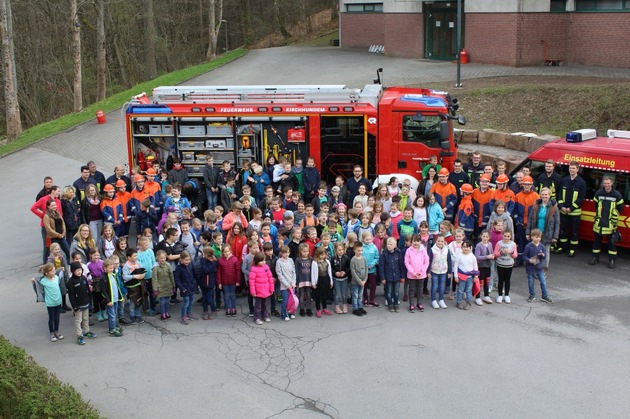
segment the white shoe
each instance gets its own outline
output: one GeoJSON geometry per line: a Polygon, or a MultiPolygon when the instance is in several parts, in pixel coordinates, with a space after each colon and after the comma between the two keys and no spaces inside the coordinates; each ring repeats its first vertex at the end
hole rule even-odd
{"type": "Polygon", "coordinates": [[[496,298],[496,302],[500,304],[500,302],[501,304],[503,300],[503,296],[499,296],[496,298]]]}
{"type": "Polygon", "coordinates": [[[492,298],[490,296],[486,296],[483,298],[483,302],[488,304],[492,304],[492,298]]]}
{"type": "Polygon", "coordinates": [[[444,301],[445,300],[441,300],[438,302],[439,306],[443,309],[446,309],[447,307],[447,306],[444,301]]]}
{"type": "Polygon", "coordinates": [[[511,300],[509,296],[505,296],[504,298],[504,302],[507,304],[510,304],[511,302],[511,300]]]}
{"type": "Polygon", "coordinates": [[[434,309],[439,309],[440,307],[437,301],[435,300],[433,300],[431,304],[434,309]]]}
{"type": "Polygon", "coordinates": [[[482,306],[483,304],[482,300],[480,299],[482,298],[476,298],[475,300],[475,304],[479,306],[482,306]]]}

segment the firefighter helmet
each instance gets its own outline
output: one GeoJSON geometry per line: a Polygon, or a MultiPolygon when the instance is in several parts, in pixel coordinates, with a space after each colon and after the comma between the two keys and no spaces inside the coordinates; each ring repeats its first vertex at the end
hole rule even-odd
{"type": "Polygon", "coordinates": [[[106,184],[103,189],[105,193],[106,192],[114,192],[115,190],[114,186],[110,184],[106,184]]]}
{"type": "Polygon", "coordinates": [[[439,176],[448,176],[449,174],[449,172],[447,168],[441,168],[438,173],[439,176]]]}
{"type": "Polygon", "coordinates": [[[470,193],[472,193],[473,192],[473,188],[470,184],[466,183],[465,183],[460,187],[461,192],[470,193]]]}
{"type": "Polygon", "coordinates": [[[509,179],[507,175],[503,174],[501,175],[499,175],[496,180],[496,183],[502,183],[500,184],[506,183],[510,180],[509,179]]]}
{"type": "Polygon", "coordinates": [[[533,184],[533,178],[530,176],[525,176],[522,181],[521,183],[524,184],[533,184]]]}

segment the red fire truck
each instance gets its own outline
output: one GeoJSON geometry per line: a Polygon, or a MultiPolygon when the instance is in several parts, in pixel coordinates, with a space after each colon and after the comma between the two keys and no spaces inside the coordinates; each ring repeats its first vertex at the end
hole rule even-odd
{"type": "Polygon", "coordinates": [[[379,175],[419,178],[421,169],[431,155],[437,155],[443,166],[451,167],[456,154],[453,136],[453,121],[466,122],[458,113],[457,101],[446,93],[427,89],[400,87],[384,87],[380,84],[371,84],[362,89],[348,88],[342,85],[242,86],[191,86],[157,87],[151,99],[145,94],[135,96],[125,109],[126,132],[130,167],[139,166],[143,171],[152,159],[166,166],[173,157],[181,157],[190,177],[201,177],[206,154],[213,153],[215,165],[229,160],[237,169],[246,160],[264,163],[269,155],[288,157],[291,162],[313,156],[324,180],[332,184],[336,175],[351,176],[353,164],[361,164],[367,177],[373,180],[379,175]]]}

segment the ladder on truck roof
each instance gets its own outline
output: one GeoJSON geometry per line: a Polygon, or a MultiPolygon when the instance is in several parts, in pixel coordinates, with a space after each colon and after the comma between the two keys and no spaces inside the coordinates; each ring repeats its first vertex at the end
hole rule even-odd
{"type": "Polygon", "coordinates": [[[166,86],[158,87],[153,90],[153,100],[160,102],[193,102],[214,103],[281,102],[312,103],[321,102],[332,102],[355,103],[359,100],[361,91],[357,89],[350,89],[342,85],[296,85],[270,86],[259,85],[255,86],[166,86]]]}

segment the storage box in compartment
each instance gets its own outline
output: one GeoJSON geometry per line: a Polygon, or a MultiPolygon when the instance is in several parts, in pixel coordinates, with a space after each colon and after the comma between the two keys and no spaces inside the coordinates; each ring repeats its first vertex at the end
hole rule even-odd
{"type": "Polygon", "coordinates": [[[185,165],[185,167],[189,176],[194,177],[199,177],[203,176],[203,165],[185,165]]]}
{"type": "Polygon", "coordinates": [[[195,152],[191,151],[187,151],[189,152],[182,152],[182,161],[185,163],[195,162],[195,152]]]}
{"type": "Polygon", "coordinates": [[[212,153],[215,163],[221,163],[225,160],[232,162],[234,162],[234,154],[231,152],[212,152],[212,153]]]}
{"type": "Polygon", "coordinates": [[[216,135],[216,136],[223,135],[231,135],[232,133],[232,129],[231,125],[225,124],[214,124],[206,126],[206,131],[207,135],[211,136],[216,135]]]}
{"type": "Polygon", "coordinates": [[[182,136],[201,136],[205,135],[205,126],[199,125],[180,125],[179,128],[179,135],[182,136]]]}
{"type": "Polygon", "coordinates": [[[163,132],[162,127],[162,125],[156,125],[153,124],[149,125],[149,133],[152,134],[160,134],[160,136],[163,132]]]}
{"type": "Polygon", "coordinates": [[[223,149],[227,148],[226,140],[222,139],[214,139],[212,140],[206,140],[206,148],[211,149],[223,149]]]}
{"type": "Polygon", "coordinates": [[[162,125],[162,133],[168,135],[173,135],[173,126],[171,125],[162,125]]]}
{"type": "Polygon", "coordinates": [[[182,150],[201,150],[205,149],[205,142],[203,141],[180,141],[179,144],[179,149],[182,150]]]}

